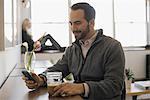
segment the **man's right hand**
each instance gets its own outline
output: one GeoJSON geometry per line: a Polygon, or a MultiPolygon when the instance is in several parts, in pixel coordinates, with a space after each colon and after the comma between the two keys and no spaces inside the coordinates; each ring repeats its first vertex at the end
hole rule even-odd
{"type": "Polygon", "coordinates": [[[28,80],[28,78],[24,76],[23,75],[22,79],[25,80],[26,86],[30,89],[36,89],[44,84],[44,80],[39,76],[38,77],[35,73],[31,73],[33,78],[34,78],[35,82],[31,80],[28,80]]]}

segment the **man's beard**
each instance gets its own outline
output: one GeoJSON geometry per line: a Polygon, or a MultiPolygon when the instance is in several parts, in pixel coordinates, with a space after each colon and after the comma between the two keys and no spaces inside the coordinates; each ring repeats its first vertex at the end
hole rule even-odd
{"type": "Polygon", "coordinates": [[[89,32],[90,31],[89,24],[88,24],[85,31],[82,32],[81,30],[73,31],[73,33],[78,33],[80,35],[76,36],[75,37],[76,40],[80,40],[84,39],[89,32]]]}

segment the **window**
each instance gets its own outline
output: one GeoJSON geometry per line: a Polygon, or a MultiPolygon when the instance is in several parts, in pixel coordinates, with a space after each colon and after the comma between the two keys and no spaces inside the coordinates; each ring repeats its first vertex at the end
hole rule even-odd
{"type": "MultiPolygon", "coordinates": [[[[146,2],[150,2],[149,0],[32,0],[31,3],[32,3],[31,8],[31,17],[33,25],[32,29],[34,36],[33,35],[34,40],[38,39],[41,35],[42,33],[46,32],[50,34],[63,46],[67,46],[69,43],[69,32],[68,17],[69,7],[78,2],[87,2],[92,5],[95,9],[96,10],[95,29],[103,28],[104,34],[112,37],[116,39],[121,42],[121,43],[124,47],[137,46],[145,46],[147,43],[147,34],[150,34],[146,31],[150,29],[147,29],[147,24],[146,15],[150,12],[146,11],[146,2]]],[[[72,39],[72,43],[74,40],[74,36],[72,35],[73,41],[72,39]]]]}
{"type": "Polygon", "coordinates": [[[13,0],[13,28],[14,36],[13,34],[14,38],[13,36],[14,42],[13,43],[17,45],[18,43],[19,45],[18,41],[19,43],[18,39],[17,26],[17,0],[13,0]]]}
{"type": "Polygon", "coordinates": [[[69,44],[69,33],[68,16],[68,1],[66,0],[32,0],[31,3],[31,12],[32,26],[33,38],[35,41],[45,32],[47,32],[47,34],[51,34],[56,41],[62,46],[68,46],[69,44]]]}
{"type": "Polygon", "coordinates": [[[145,46],[146,44],[146,11],[145,0],[114,0],[114,4],[115,24],[115,38],[121,42],[123,46],[145,46]]]}
{"type": "Polygon", "coordinates": [[[7,48],[8,47],[12,47],[13,45],[13,32],[12,28],[13,30],[12,25],[12,0],[4,0],[4,26],[5,40],[5,47],[7,48]]]}
{"type": "Polygon", "coordinates": [[[17,1],[15,0],[4,0],[4,34],[5,38],[4,36],[5,44],[5,48],[8,48],[14,46],[15,44],[19,44],[17,42],[18,38],[17,33],[17,28],[16,24],[17,20],[16,22],[17,19],[16,17],[17,11],[17,5],[16,7],[17,1]]]}

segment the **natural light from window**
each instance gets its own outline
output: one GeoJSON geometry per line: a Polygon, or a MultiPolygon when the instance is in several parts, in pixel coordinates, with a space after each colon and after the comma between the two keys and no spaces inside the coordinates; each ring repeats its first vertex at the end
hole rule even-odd
{"type": "MultiPolygon", "coordinates": [[[[68,46],[69,44],[69,27],[68,22],[69,16],[69,6],[71,6],[75,3],[80,2],[87,2],[92,5],[95,9],[96,10],[95,29],[99,29],[102,28],[104,32],[104,34],[112,37],[116,39],[121,42],[121,43],[124,47],[135,46],[145,46],[146,44],[146,17],[146,13],[145,0],[33,0],[31,2],[31,17],[33,25],[32,29],[33,35],[33,39],[36,40],[45,32],[47,32],[47,34],[51,34],[58,43],[62,46],[68,46]],[[68,5],[68,1],[72,4],[68,5]],[[114,14],[114,19],[113,17],[114,14]]],[[[72,34],[72,41],[74,41],[74,37],[72,34]]]]}
{"type": "Polygon", "coordinates": [[[12,27],[12,0],[4,0],[4,17],[5,15],[4,20],[4,25],[5,39],[5,47],[7,48],[8,47],[12,47],[12,38],[13,40],[12,34],[13,36],[12,27]]]}
{"type": "Polygon", "coordinates": [[[115,30],[116,35],[116,39],[120,41],[121,42],[123,46],[145,46],[146,44],[146,18],[145,3],[146,5],[145,0],[114,0],[115,8],[115,22],[116,32],[115,30]]]}
{"type": "Polygon", "coordinates": [[[68,17],[68,2],[65,0],[32,0],[31,3],[31,13],[32,25],[33,39],[36,40],[45,32],[47,32],[47,34],[51,34],[54,39],[62,46],[68,46],[69,44],[69,34],[68,17]],[[40,7],[38,6],[41,5],[40,7]]]}

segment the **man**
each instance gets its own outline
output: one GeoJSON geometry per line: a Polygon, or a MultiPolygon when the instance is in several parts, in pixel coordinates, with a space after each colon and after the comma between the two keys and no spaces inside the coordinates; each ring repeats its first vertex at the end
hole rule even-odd
{"type": "Polygon", "coordinates": [[[70,19],[70,26],[73,33],[76,39],[76,41],[69,47],[67,49],[61,60],[58,61],[54,66],[49,68],[44,72],[41,74],[37,76],[38,75],[33,74],[33,76],[36,80],[36,82],[31,82],[33,81],[26,80],[26,85],[31,89],[37,88],[40,86],[44,86],[46,82],[46,72],[53,71],[59,71],[63,73],[63,77],[67,76],[70,73],[72,73],[74,77],[75,81],[74,83],[65,83],[58,86],[54,88],[54,92],[53,96],[63,95],[64,94],[67,96],[76,95],[80,95],[84,98],[91,100],[121,100],[121,96],[123,87],[124,79],[124,72],[125,60],[123,51],[120,43],[114,39],[111,38],[104,35],[103,34],[102,30],[94,30],[95,18],[95,12],[94,8],[87,3],[76,3],[78,4],[74,4],[71,8],[70,19]]]}

